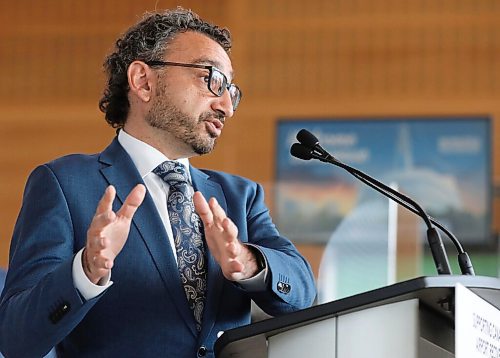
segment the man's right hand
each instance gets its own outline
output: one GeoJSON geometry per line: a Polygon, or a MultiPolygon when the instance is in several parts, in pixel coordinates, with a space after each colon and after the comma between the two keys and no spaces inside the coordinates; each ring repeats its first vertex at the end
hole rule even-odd
{"type": "Polygon", "coordinates": [[[113,266],[115,258],[121,251],[128,237],[133,216],[145,197],[146,189],[144,185],[138,184],[129,194],[121,208],[115,213],[112,209],[112,205],[116,195],[116,190],[112,185],[108,186],[98,205],[90,226],[87,232],[87,242],[82,257],[82,262],[85,273],[91,282],[96,284],[103,278],[108,276],[109,272],[113,266]]]}

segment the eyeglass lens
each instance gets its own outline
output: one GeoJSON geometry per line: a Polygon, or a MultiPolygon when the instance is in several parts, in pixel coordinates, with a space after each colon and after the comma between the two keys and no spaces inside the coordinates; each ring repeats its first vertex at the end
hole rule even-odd
{"type": "Polygon", "coordinates": [[[211,89],[217,96],[221,96],[223,93],[225,88],[226,82],[226,80],[223,74],[217,70],[213,70],[211,78],[211,82],[210,85],[211,89]]]}
{"type": "MultiPolygon", "coordinates": [[[[224,74],[217,70],[218,69],[213,69],[209,85],[212,92],[218,96],[222,96],[223,92],[227,87],[227,80],[224,74]]],[[[233,109],[236,109],[239,103],[240,95],[239,89],[233,84],[231,84],[228,90],[232,101],[233,109]]]]}

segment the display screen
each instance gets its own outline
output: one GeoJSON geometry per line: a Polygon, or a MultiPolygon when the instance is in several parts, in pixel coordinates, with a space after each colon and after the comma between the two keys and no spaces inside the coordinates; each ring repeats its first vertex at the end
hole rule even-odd
{"type": "MultiPolygon", "coordinates": [[[[378,193],[364,193],[372,190],[341,168],[315,160],[304,161],[290,156],[290,146],[297,141],[295,137],[300,128],[307,129],[318,138],[321,146],[342,162],[362,171],[384,183],[393,186],[420,204],[426,212],[448,228],[463,243],[483,245],[491,242],[491,174],[490,121],[488,117],[432,117],[412,118],[372,118],[304,120],[278,120],[277,135],[277,152],[275,210],[274,217],[282,233],[297,242],[327,242],[337,226],[356,209],[359,204],[368,197],[378,196],[380,200],[388,200],[378,193]]],[[[423,233],[426,227],[422,224],[423,233]]]]}

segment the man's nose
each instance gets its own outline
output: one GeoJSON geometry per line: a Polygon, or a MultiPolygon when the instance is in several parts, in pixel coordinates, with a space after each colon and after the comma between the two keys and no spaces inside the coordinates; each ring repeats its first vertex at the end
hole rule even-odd
{"type": "Polygon", "coordinates": [[[226,88],[221,96],[217,98],[215,102],[214,101],[213,109],[223,114],[225,118],[229,118],[233,116],[234,112],[233,106],[231,98],[229,91],[226,88]]]}

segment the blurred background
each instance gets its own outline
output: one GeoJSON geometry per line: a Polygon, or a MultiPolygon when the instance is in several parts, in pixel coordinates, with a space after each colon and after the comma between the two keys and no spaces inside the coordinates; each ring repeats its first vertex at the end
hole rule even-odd
{"type": "MultiPolygon", "coordinates": [[[[500,187],[500,2],[495,0],[273,0],[151,1],[107,0],[72,1],[50,0],[42,2],[20,0],[0,2],[0,67],[3,73],[0,85],[0,201],[2,205],[0,220],[0,267],[7,268],[10,238],[22,200],[22,193],[27,177],[36,165],[66,154],[79,152],[90,153],[101,151],[116,134],[105,122],[97,104],[104,86],[102,63],[117,37],[147,11],[181,6],[192,9],[206,19],[230,29],[233,36],[232,55],[235,79],[245,95],[235,116],[228,121],[223,135],[212,155],[192,159],[193,165],[231,172],[264,184],[268,203],[280,229],[291,237],[310,262],[316,275],[320,275],[320,264],[323,260],[322,287],[333,292],[326,300],[411,277],[436,274],[420,231],[421,223],[406,211],[392,207],[384,200],[368,206],[345,205],[344,211],[349,220],[339,220],[324,239],[315,239],[314,232],[299,232],[286,221],[287,210],[282,201],[283,185],[292,185],[278,166],[283,144],[279,129],[282,123],[296,123],[301,127],[331,123],[379,119],[385,123],[395,120],[425,119],[428,123],[445,118],[469,118],[487,122],[482,160],[487,178],[477,190],[484,196],[486,231],[468,233],[466,248],[471,256],[478,275],[499,276],[500,187]],[[365,228],[365,239],[379,242],[382,254],[373,263],[383,271],[364,274],[349,270],[366,266],[374,251],[365,252],[368,244],[358,241],[352,228],[365,228]],[[345,290],[329,287],[339,281],[363,283],[345,290]],[[380,217],[383,228],[370,222],[380,217]],[[346,249],[345,241],[356,243],[346,249]]],[[[302,176],[302,186],[292,188],[311,199],[307,187],[317,185],[302,176]]],[[[342,204],[343,196],[327,191],[319,200],[337,200],[342,204]]],[[[456,251],[447,244],[450,260],[456,271],[456,251]]],[[[459,189],[446,194],[451,200],[468,194],[459,189]]],[[[398,182],[386,171],[381,179],[398,182]]],[[[382,134],[375,126],[371,131],[373,138],[382,134]]],[[[419,185],[433,187],[422,178],[419,185]]],[[[354,198],[366,197],[358,193],[354,198]]]]}

